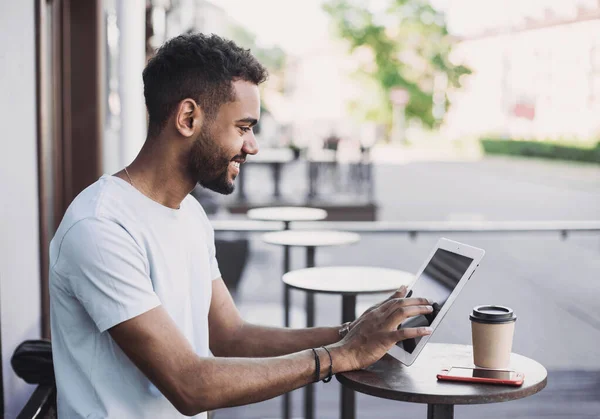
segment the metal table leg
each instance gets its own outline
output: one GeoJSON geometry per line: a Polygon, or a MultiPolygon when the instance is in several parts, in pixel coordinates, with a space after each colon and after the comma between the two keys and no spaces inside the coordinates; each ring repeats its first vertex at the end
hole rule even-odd
{"type": "Polygon", "coordinates": [[[313,246],[307,246],[306,251],[307,249],[306,258],[306,267],[309,268],[315,267],[315,252],[316,248],[313,246]]]}
{"type": "MultiPolygon", "coordinates": [[[[355,392],[351,389],[345,386],[341,386],[341,419],[355,419],[355,392]]],[[[342,323],[355,320],[356,314],[356,302],[357,298],[356,295],[344,295],[342,299],[342,323]]]]}
{"type": "Polygon", "coordinates": [[[237,188],[239,192],[238,193],[238,201],[246,201],[246,197],[244,185],[244,181],[245,177],[242,170],[240,172],[237,177],[237,188]]]}
{"type": "Polygon", "coordinates": [[[356,302],[357,298],[356,295],[344,295],[342,301],[342,321],[343,323],[355,320],[356,318],[356,302]]]}
{"type": "Polygon", "coordinates": [[[308,165],[308,194],[307,198],[310,200],[315,198],[317,194],[317,187],[318,167],[318,163],[310,161],[309,160],[308,165]]]}
{"type": "MultiPolygon", "coordinates": [[[[283,283],[284,294],[283,298],[284,302],[284,325],[286,328],[290,326],[290,290],[287,284],[283,283]]],[[[286,393],[283,395],[282,416],[285,419],[291,419],[291,393],[286,393]]],[[[284,261],[283,268],[284,274],[290,271],[290,246],[284,246],[284,261]]],[[[289,224],[286,221],[286,230],[289,224]]]]}
{"type": "MultiPolygon", "coordinates": [[[[290,324],[290,291],[288,285],[284,283],[284,294],[283,298],[284,302],[284,326],[289,328],[290,324]]],[[[283,268],[284,274],[290,271],[290,246],[284,246],[284,264],[283,268]]]]}
{"type": "MultiPolygon", "coordinates": [[[[307,292],[306,305],[307,327],[314,327],[315,323],[315,297],[314,293],[307,292]]],[[[315,252],[316,248],[313,246],[309,246],[305,249],[307,250],[306,257],[306,267],[311,268],[315,266],[315,252]]]]}
{"type": "MultiPolygon", "coordinates": [[[[314,384],[310,384],[305,387],[304,392],[305,408],[304,415],[305,419],[315,419],[314,392],[314,384]]],[[[307,292],[306,309],[307,319],[306,324],[307,328],[314,327],[315,322],[315,318],[314,293],[310,292],[307,292]]]]}
{"type": "MultiPolygon", "coordinates": [[[[308,384],[304,390],[304,396],[305,406],[304,415],[305,419],[314,419],[315,415],[314,402],[314,384],[308,384]]],[[[315,297],[313,292],[306,292],[306,327],[314,327],[315,321],[315,297]]],[[[313,246],[308,246],[306,249],[306,267],[311,268],[315,266],[315,252],[316,248],[313,246]]]]}
{"type": "Polygon", "coordinates": [[[274,198],[279,199],[281,195],[280,192],[280,188],[281,168],[281,164],[279,163],[273,163],[272,168],[273,172],[274,192],[274,198]]]}
{"type": "Polygon", "coordinates": [[[444,404],[428,404],[427,413],[427,419],[454,419],[454,405],[444,404]]]}
{"type": "MultiPolygon", "coordinates": [[[[290,324],[290,290],[287,284],[284,283],[284,294],[283,298],[284,302],[284,326],[289,328],[290,324]]],[[[283,395],[282,414],[283,419],[291,419],[291,393],[286,393],[283,395]]],[[[290,246],[284,246],[283,272],[284,274],[290,271],[290,246]]],[[[290,221],[284,221],[284,230],[289,230],[290,221]]]]}

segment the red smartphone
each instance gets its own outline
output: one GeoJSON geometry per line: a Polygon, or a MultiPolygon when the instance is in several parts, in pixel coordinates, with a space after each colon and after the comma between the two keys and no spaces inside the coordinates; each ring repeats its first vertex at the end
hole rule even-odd
{"type": "Polygon", "coordinates": [[[461,367],[450,367],[452,368],[442,370],[437,376],[438,380],[457,381],[463,382],[484,383],[518,386],[522,385],[524,380],[524,374],[522,373],[511,370],[503,370],[479,368],[461,367]]]}

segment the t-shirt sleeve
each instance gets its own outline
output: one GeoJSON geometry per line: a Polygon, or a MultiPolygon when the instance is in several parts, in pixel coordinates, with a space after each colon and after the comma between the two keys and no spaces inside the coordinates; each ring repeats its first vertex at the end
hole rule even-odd
{"type": "Polygon", "coordinates": [[[127,231],[121,226],[113,221],[96,218],[89,218],[78,222],[66,233],[61,243],[57,260],[53,268],[57,274],[64,277],[71,291],[84,307],[98,328],[102,332],[122,322],[144,313],[160,305],[160,301],[153,288],[143,251],[127,231]]]}

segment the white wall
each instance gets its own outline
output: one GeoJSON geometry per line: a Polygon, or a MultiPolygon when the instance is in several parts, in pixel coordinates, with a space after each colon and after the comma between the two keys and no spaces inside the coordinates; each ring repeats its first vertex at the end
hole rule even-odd
{"type": "Polygon", "coordinates": [[[39,260],[38,201],[36,130],[34,1],[0,0],[0,38],[3,42],[0,51],[0,124],[2,128],[0,134],[0,314],[5,412],[5,418],[14,418],[34,387],[26,384],[12,373],[9,360],[17,344],[26,339],[39,337],[41,326],[39,260]]]}

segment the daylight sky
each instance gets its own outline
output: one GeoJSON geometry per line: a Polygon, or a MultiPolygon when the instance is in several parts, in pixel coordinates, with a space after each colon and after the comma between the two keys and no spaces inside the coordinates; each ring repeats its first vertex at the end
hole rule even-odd
{"type": "MultiPolygon", "coordinates": [[[[289,52],[301,52],[310,49],[325,37],[329,36],[328,18],[321,8],[322,0],[209,0],[222,8],[233,18],[256,34],[260,43],[264,45],[277,44],[289,52]]],[[[545,8],[553,9],[557,14],[569,16],[576,13],[577,6],[597,7],[597,0],[431,0],[434,7],[446,11],[450,31],[458,35],[478,32],[486,28],[517,23],[527,16],[542,18],[545,8]]],[[[369,0],[372,7],[387,3],[387,0],[369,0]]]]}

